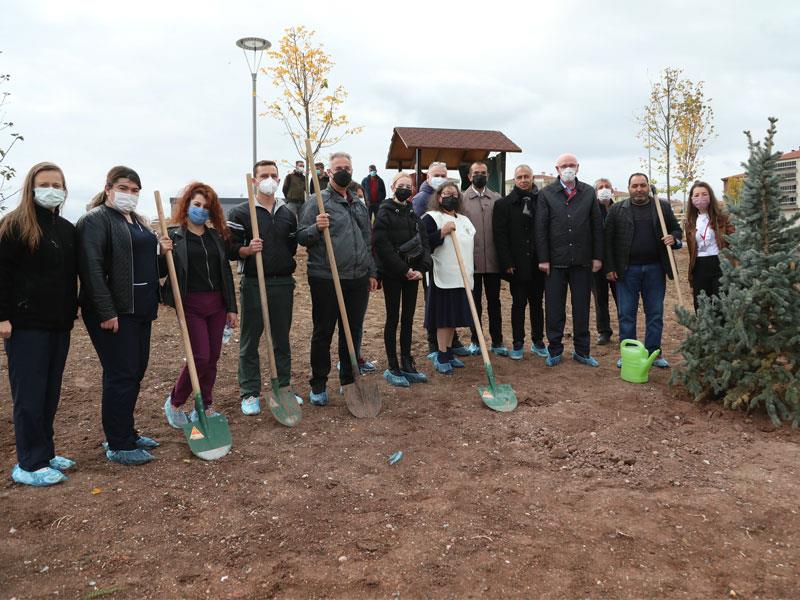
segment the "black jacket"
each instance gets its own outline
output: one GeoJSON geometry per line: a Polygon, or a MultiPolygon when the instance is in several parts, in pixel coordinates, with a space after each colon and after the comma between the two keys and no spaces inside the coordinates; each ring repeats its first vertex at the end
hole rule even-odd
{"type": "MultiPolygon", "coordinates": [[[[618,278],[622,278],[629,265],[630,252],[634,234],[634,220],[630,197],[620,202],[613,204],[609,209],[605,224],[605,249],[604,272],[617,272],[618,278]]],[[[682,231],[668,202],[660,199],[663,214],[667,230],[675,239],[674,249],[679,249],[682,245],[682,231]]],[[[667,250],[665,245],[659,241],[659,252],[662,265],[669,278],[673,278],[667,250]]],[[[654,202],[651,198],[650,206],[652,210],[652,215],[654,231],[661,232],[661,228],[654,202]]]]}
{"type": "MultiPolygon", "coordinates": [[[[91,210],[80,218],[77,223],[78,251],[78,268],[81,283],[80,304],[83,310],[97,315],[100,321],[105,321],[121,315],[134,313],[133,262],[131,237],[125,218],[117,211],[103,204],[91,210]]],[[[154,253],[153,258],[156,263],[156,272],[163,271],[163,258],[154,253]]],[[[131,216],[146,225],[136,214],[131,216]]]]}
{"type": "Polygon", "coordinates": [[[423,272],[430,270],[432,263],[428,241],[425,229],[409,201],[400,206],[390,197],[381,204],[376,215],[373,227],[373,246],[378,273],[381,278],[398,279],[404,280],[409,268],[423,272]],[[399,255],[398,247],[412,239],[415,235],[419,237],[423,252],[421,257],[410,264],[399,255]]]}
{"type": "MultiPolygon", "coordinates": [[[[260,237],[263,241],[262,258],[266,277],[287,277],[294,273],[296,266],[295,256],[297,249],[297,219],[282,200],[277,199],[272,213],[256,202],[256,211],[260,237]]],[[[229,211],[227,224],[232,235],[229,245],[229,259],[243,261],[244,265],[243,272],[246,277],[257,277],[257,271],[254,255],[241,260],[238,249],[248,245],[253,236],[248,202],[243,202],[229,211]]]]}
{"type": "Polygon", "coordinates": [[[492,226],[495,246],[501,274],[506,275],[507,269],[513,267],[515,271],[513,277],[513,281],[531,281],[538,268],[538,259],[536,250],[534,224],[539,191],[535,185],[528,193],[515,186],[508,195],[498,200],[494,206],[492,226]]]}
{"type": "MultiPolygon", "coordinates": [[[[222,281],[220,286],[228,313],[238,313],[233,278],[230,263],[227,258],[229,253],[227,245],[216,230],[209,228],[208,231],[217,247],[222,276],[222,281]]],[[[173,256],[181,297],[184,301],[188,293],[188,251],[185,227],[177,227],[169,231],[169,236],[173,242],[173,256]]],[[[162,298],[164,303],[174,308],[175,302],[169,277],[168,276],[162,289],[162,298]]],[[[167,275],[165,268],[161,276],[167,275]]]]}
{"type": "Polygon", "coordinates": [[[603,238],[603,222],[594,188],[587,184],[576,180],[576,194],[567,204],[566,195],[558,177],[553,183],[543,188],[539,194],[535,219],[535,233],[537,253],[539,262],[549,262],[552,267],[591,266],[592,260],[602,260],[604,251],[603,238]]]}
{"type": "Polygon", "coordinates": [[[36,329],[66,331],[71,330],[77,314],[77,241],[75,227],[57,213],[35,205],[36,215],[42,234],[39,245],[33,254],[21,240],[17,231],[11,231],[0,240],[0,321],[9,320],[14,329],[36,329]]]}

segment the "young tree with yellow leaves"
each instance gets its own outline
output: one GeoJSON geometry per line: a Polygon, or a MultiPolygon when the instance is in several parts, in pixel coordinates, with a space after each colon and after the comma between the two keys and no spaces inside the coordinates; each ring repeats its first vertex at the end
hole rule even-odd
{"type": "Polygon", "coordinates": [[[640,125],[638,136],[648,150],[655,152],[656,161],[666,178],[666,192],[669,200],[674,189],[685,189],[699,175],[702,162],[699,158],[699,152],[713,134],[713,111],[705,98],[702,81],[697,83],[682,77],[682,70],[677,68],[666,68],[661,73],[658,80],[652,84],[648,102],[637,119],[640,125]],[[678,172],[679,185],[674,186],[669,183],[674,169],[678,172]]]}
{"type": "MultiPolygon", "coordinates": [[[[347,136],[361,132],[362,127],[350,127],[349,118],[341,110],[348,93],[341,84],[332,89],[328,79],[334,64],[330,56],[323,50],[322,45],[314,45],[315,32],[301,25],[287,28],[277,47],[268,52],[275,65],[262,70],[271,76],[275,86],[282,88],[281,97],[268,106],[268,114],[281,121],[289,134],[300,157],[305,160],[305,139],[310,139],[315,158],[320,150],[337,143],[347,136]]],[[[311,165],[306,162],[306,176],[311,165]]]]}

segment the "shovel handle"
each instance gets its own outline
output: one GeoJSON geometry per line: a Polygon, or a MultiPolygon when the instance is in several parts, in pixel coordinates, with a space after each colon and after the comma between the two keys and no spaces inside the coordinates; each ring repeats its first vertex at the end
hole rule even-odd
{"type": "MultiPolygon", "coordinates": [[[[257,276],[265,339],[267,350],[270,373],[270,379],[276,379],[277,377],[273,344],[272,339],[264,271],[262,252],[257,252],[255,257],[257,276]]],[[[248,193],[248,200],[252,233],[254,238],[260,238],[252,176],[248,172],[245,176],[248,193]]]]}
{"type": "Polygon", "coordinates": [[[465,293],[467,297],[478,338],[482,356],[485,364],[489,368],[491,365],[479,316],[477,311],[469,282],[469,278],[465,266],[455,229],[450,234],[454,247],[457,259],[462,276],[465,293]]]}
{"type": "MultiPolygon", "coordinates": [[[[673,275],[673,279],[677,293],[679,306],[684,306],[683,298],[680,284],[679,283],[676,263],[672,247],[668,245],[667,249],[669,260],[673,275]]],[[[667,236],[668,234],[659,198],[654,198],[656,209],[662,232],[662,236],[667,236]]]]}
{"type": "MultiPolygon", "coordinates": [[[[182,336],[186,357],[187,365],[193,390],[196,396],[200,395],[200,389],[199,380],[194,359],[179,286],[172,252],[171,250],[166,253],[166,258],[170,282],[170,286],[173,293],[176,311],[182,336]]],[[[158,215],[160,228],[162,237],[168,237],[168,231],[167,226],[164,216],[160,192],[155,190],[155,203],[158,215]]]]}
{"type": "MultiPolygon", "coordinates": [[[[343,294],[330,233],[329,228],[324,228],[323,233],[328,259],[330,266],[342,323],[344,330],[354,378],[357,379],[360,375],[357,358],[344,301],[343,294]]],[[[313,178],[318,211],[321,214],[325,212],[318,176],[315,169],[311,169],[311,174],[313,178]]],[[[305,140],[307,160],[307,164],[313,164],[313,155],[310,140],[305,140]]]]}

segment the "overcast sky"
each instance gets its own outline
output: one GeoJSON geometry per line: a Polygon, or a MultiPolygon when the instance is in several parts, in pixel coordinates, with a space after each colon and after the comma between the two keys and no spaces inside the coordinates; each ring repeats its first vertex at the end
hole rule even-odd
{"type": "MultiPolygon", "coordinates": [[[[0,10],[0,73],[11,73],[5,116],[25,138],[7,157],[22,178],[31,164],[48,159],[64,168],[69,188],[68,217],[79,215],[88,199],[102,188],[107,170],[120,163],[136,169],[143,180],[142,212],[153,215],[153,189],[168,197],[196,178],[212,185],[221,196],[242,196],[244,175],[251,163],[250,75],[236,38],[258,35],[276,43],[286,27],[303,24],[312,29],[336,62],[330,80],[350,90],[345,111],[364,132],[336,146],[353,154],[356,177],[364,177],[369,162],[377,163],[382,176],[393,126],[493,129],[502,131],[524,150],[508,159],[509,168],[526,161],[537,171],[552,172],[555,156],[568,150],[579,155],[580,177],[588,182],[605,175],[619,188],[647,153],[636,138],[635,116],[647,99],[650,83],[665,66],[679,67],[692,80],[704,80],[715,111],[718,136],[705,148],[705,177],[720,192],[722,176],[738,172],[746,155],[745,128],[762,138],[770,115],[779,116],[777,144],[784,151],[800,146],[800,3],[789,0],[761,3],[742,1],[581,2],[564,0],[546,3],[459,2],[457,12],[441,3],[192,1],[6,0],[0,10]]],[[[258,120],[259,158],[296,160],[291,144],[280,124],[263,116],[258,120]]],[[[259,99],[269,103],[278,93],[267,76],[259,76],[259,99]]]]}

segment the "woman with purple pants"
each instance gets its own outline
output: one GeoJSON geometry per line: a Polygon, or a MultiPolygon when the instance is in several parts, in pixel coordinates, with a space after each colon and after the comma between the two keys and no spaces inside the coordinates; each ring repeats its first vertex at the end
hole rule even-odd
{"type": "MultiPolygon", "coordinates": [[[[186,187],[176,202],[176,227],[169,232],[173,245],[173,255],[191,343],[205,409],[208,416],[217,414],[211,407],[223,332],[226,323],[231,327],[237,326],[237,309],[232,272],[227,257],[226,245],[229,235],[223,211],[217,195],[210,186],[195,182],[186,187]]],[[[184,367],[164,405],[167,421],[173,428],[180,428],[188,422],[198,418],[194,410],[188,416],[182,408],[193,392],[187,367],[184,367]]],[[[163,292],[164,303],[174,307],[174,296],[167,278],[163,292]]]]}

